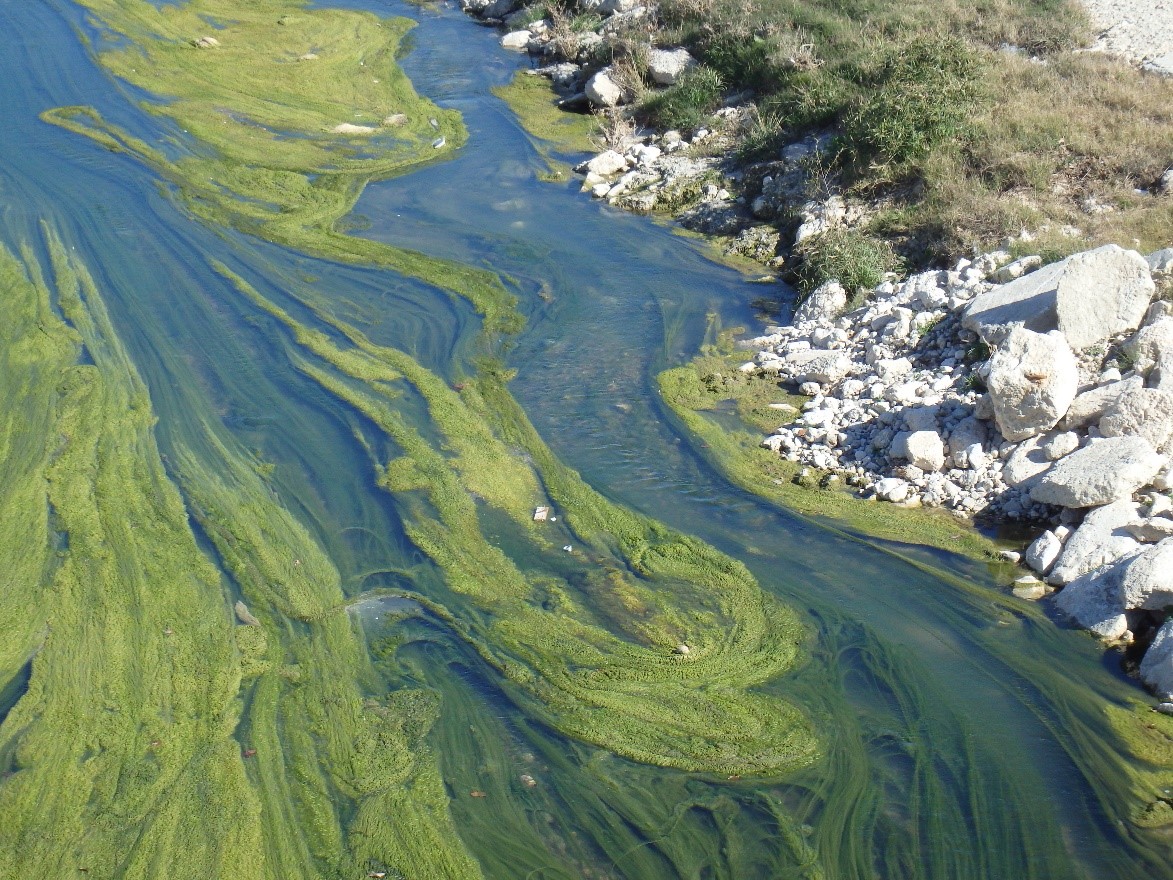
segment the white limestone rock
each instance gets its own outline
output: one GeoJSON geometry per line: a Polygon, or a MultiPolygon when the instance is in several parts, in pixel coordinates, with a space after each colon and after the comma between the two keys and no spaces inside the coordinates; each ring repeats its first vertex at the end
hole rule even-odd
{"type": "Polygon", "coordinates": [[[1003,479],[1011,487],[1029,488],[1035,485],[1052,466],[1052,461],[1044,451],[1044,438],[1032,437],[1021,442],[1007,458],[1002,470],[1003,479]]]}
{"type": "Polygon", "coordinates": [[[1123,605],[1121,584],[1126,568],[1126,562],[1117,562],[1085,574],[1068,584],[1057,596],[1056,606],[1081,627],[1091,631],[1101,638],[1110,641],[1121,638],[1128,630],[1128,624],[1123,605]]]}
{"type": "Polygon", "coordinates": [[[649,54],[648,63],[648,73],[652,80],[658,84],[666,86],[674,85],[687,70],[696,65],[696,61],[686,49],[677,48],[668,50],[656,49],[649,54]]]}
{"type": "Polygon", "coordinates": [[[1006,439],[1016,441],[1047,431],[1059,422],[1076,396],[1079,380],[1078,364],[1063,336],[1055,331],[1043,334],[1015,326],[1005,337],[990,359],[987,383],[997,425],[1006,439]]]}
{"type": "Polygon", "coordinates": [[[531,30],[518,30],[506,34],[501,38],[500,43],[503,48],[524,51],[527,47],[532,36],[531,30]]]}
{"type": "Polygon", "coordinates": [[[1104,437],[1140,436],[1147,440],[1158,450],[1164,450],[1173,435],[1173,392],[1152,388],[1138,388],[1121,395],[1099,421],[1099,430],[1104,437]]]}
{"type": "Polygon", "coordinates": [[[1141,519],[1141,506],[1128,500],[1121,500],[1090,512],[1077,530],[1066,541],[1047,578],[1048,582],[1055,585],[1066,584],[1091,571],[1137,551],[1141,546],[1127,531],[1127,526],[1141,519]]]}
{"type": "Polygon", "coordinates": [[[608,150],[587,161],[580,169],[584,168],[588,173],[598,175],[602,177],[610,177],[627,169],[625,156],[614,150],[608,150]]]}
{"type": "Polygon", "coordinates": [[[822,384],[830,384],[844,378],[851,371],[852,363],[850,357],[842,351],[807,350],[793,352],[785,357],[785,361],[794,381],[799,383],[814,382],[822,384]]]}
{"type": "Polygon", "coordinates": [[[598,107],[613,107],[621,103],[624,97],[623,89],[612,79],[610,68],[604,68],[593,75],[587,82],[584,89],[585,94],[590,103],[598,107]]]}
{"type": "Polygon", "coordinates": [[[903,502],[908,498],[911,491],[911,485],[906,481],[900,478],[890,477],[879,480],[874,487],[877,496],[882,500],[897,503],[903,502]]]}
{"type": "Polygon", "coordinates": [[[839,282],[832,280],[823,284],[810,293],[795,310],[794,321],[795,325],[814,322],[825,323],[835,318],[847,303],[847,294],[839,282]]]}
{"type": "Polygon", "coordinates": [[[1157,364],[1173,356],[1173,317],[1163,316],[1143,327],[1123,346],[1124,350],[1133,360],[1135,370],[1141,375],[1148,376],[1157,364]]]}
{"type": "Polygon", "coordinates": [[[1074,350],[1081,351],[1112,336],[1139,327],[1155,289],[1148,263],[1138,252],[1125,250],[1116,245],[1105,246],[1077,254],[974,297],[965,310],[962,326],[980,334],[989,345],[999,344],[1017,326],[1043,333],[1060,330],[1074,350]]]}
{"type": "Polygon", "coordinates": [[[1125,608],[1161,611],[1173,605],[1173,539],[1167,539],[1149,547],[1129,562],[1121,582],[1122,597],[1125,608]]]}
{"type": "Polygon", "coordinates": [[[1170,618],[1161,626],[1142,659],[1139,670],[1142,680],[1159,696],[1164,699],[1173,694],[1173,618],[1170,618]]]}
{"type": "Polygon", "coordinates": [[[1063,429],[1078,429],[1098,422],[1107,410],[1112,407],[1121,396],[1130,390],[1142,388],[1144,383],[1140,377],[1133,376],[1126,379],[1106,384],[1078,394],[1072,402],[1060,424],[1063,429]]]}
{"type": "Polygon", "coordinates": [[[926,472],[936,472],[942,470],[946,461],[945,445],[939,433],[934,430],[919,430],[910,433],[906,439],[904,445],[906,452],[906,456],[912,465],[926,472]]]}
{"type": "Polygon", "coordinates": [[[1166,463],[1166,458],[1158,453],[1147,440],[1140,436],[1106,438],[1092,442],[1055,463],[1051,470],[1029,492],[1033,500],[1052,505],[1076,508],[1098,506],[1129,497],[1138,489],[1150,482],[1166,463]]]}
{"type": "Polygon", "coordinates": [[[1052,530],[1045,530],[1027,549],[1024,556],[1025,563],[1033,570],[1041,575],[1047,575],[1063,550],[1063,544],[1052,530]]]}

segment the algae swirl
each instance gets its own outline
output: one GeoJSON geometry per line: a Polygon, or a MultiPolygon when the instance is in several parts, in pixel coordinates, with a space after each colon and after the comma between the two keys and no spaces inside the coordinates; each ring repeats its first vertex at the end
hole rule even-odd
{"type": "MultiPolygon", "coordinates": [[[[3,521],[10,586],[0,598],[12,635],[0,649],[0,682],[16,681],[31,662],[27,688],[0,722],[0,876],[91,872],[91,876],[156,877],[482,876],[458,834],[430,740],[449,690],[406,684],[394,648],[376,665],[330,552],[270,483],[265,465],[212,419],[192,414],[161,456],[150,396],[105,310],[97,281],[52,229],[42,233],[54,277],[46,281],[33,245],[0,257],[11,317],[3,329],[4,485],[15,515],[3,521]]],[[[705,544],[606,500],[551,454],[505,386],[510,375],[490,356],[457,388],[401,350],[373,343],[317,290],[283,281],[281,295],[300,310],[297,317],[224,263],[214,266],[260,323],[267,320],[293,368],[382,434],[385,457],[355,428],[411,542],[428,562],[397,568],[420,619],[441,627],[488,667],[525,717],[633,761],[724,777],[792,772],[820,755],[812,724],[796,707],[760,689],[798,664],[806,632],[795,613],[764,593],[744,566],[705,544]],[[534,523],[537,505],[552,505],[560,522],[534,523]]],[[[97,57],[160,121],[161,136],[132,135],[84,106],[47,111],[43,118],[147,164],[194,218],[320,258],[393,271],[467,299],[483,318],[485,352],[499,347],[499,332],[521,326],[512,295],[496,275],[343,234],[338,227],[367,182],[413,168],[459,146],[466,135],[458,116],[417,96],[393,61],[407,24],[357,12],[312,8],[295,0],[199,0],[176,6],[129,0],[83,0],[96,30],[97,57]]],[[[790,829],[786,854],[806,847],[774,806],[774,822],[790,829]]]]}

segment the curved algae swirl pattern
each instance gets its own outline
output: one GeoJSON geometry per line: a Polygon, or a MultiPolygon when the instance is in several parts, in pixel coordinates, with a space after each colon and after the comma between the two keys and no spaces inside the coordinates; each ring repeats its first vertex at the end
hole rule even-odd
{"type": "MultiPolygon", "coordinates": [[[[17,515],[2,523],[13,588],[0,598],[14,634],[0,650],[3,681],[33,658],[29,687],[0,724],[1,873],[90,872],[92,876],[153,877],[481,876],[459,838],[428,736],[443,707],[435,690],[405,686],[371,697],[376,673],[331,556],[268,483],[265,466],[207,419],[174,440],[169,460],[158,452],[150,397],[105,310],[97,281],[51,228],[44,229],[53,280],[46,280],[34,247],[0,257],[14,319],[5,324],[5,486],[17,515]]],[[[744,566],[705,544],[610,502],[554,457],[505,388],[509,376],[490,356],[456,389],[401,350],[376,344],[333,314],[327,297],[292,285],[282,293],[305,314],[297,318],[224,264],[215,267],[259,319],[269,321],[294,369],[375,426],[395,455],[370,460],[410,539],[442,577],[441,588],[395,590],[471,649],[525,714],[567,735],[637,762],[723,776],[774,775],[808,765],[820,754],[810,721],[780,698],[757,689],[796,665],[806,633],[795,614],[764,593],[744,566]],[[553,505],[560,522],[534,523],[532,510],[553,505]]],[[[137,0],[84,0],[102,34],[99,59],[114,75],[152,94],[143,107],[179,128],[152,144],[108,123],[89,107],[59,108],[44,118],[148,164],[194,216],[316,257],[395,271],[469,300],[482,317],[486,352],[522,321],[505,286],[493,274],[339,233],[336,228],[367,182],[411,168],[463,142],[460,117],[418,97],[392,62],[405,25],[363,13],[313,9],[292,0],[239,4],[216,0],[161,7],[137,0]]],[[[806,851],[792,830],[786,847],[806,851]]]]}

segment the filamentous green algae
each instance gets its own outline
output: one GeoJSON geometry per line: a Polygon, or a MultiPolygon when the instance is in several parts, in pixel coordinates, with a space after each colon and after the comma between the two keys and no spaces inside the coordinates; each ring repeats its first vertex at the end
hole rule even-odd
{"type": "Polygon", "coordinates": [[[133,136],[104,120],[90,107],[64,107],[45,112],[45,119],[137,157],[175,186],[186,207],[199,217],[326,259],[386,268],[427,281],[472,301],[491,329],[518,329],[513,298],[493,273],[343,234],[336,227],[370,181],[385,178],[446,156],[466,141],[467,133],[457,111],[445,110],[417,95],[394,59],[411,21],[356,11],[312,8],[303,0],[261,0],[245,4],[228,0],[199,0],[160,7],[146,0],[81,0],[110,48],[99,48],[98,59],[111,73],[153,95],[140,106],[172,123],[155,144],[133,136]]]}
{"type": "Polygon", "coordinates": [[[519,702],[563,732],[639,761],[697,771],[732,774],[775,773],[809,764],[818,752],[810,726],[795,708],[750,690],[794,665],[803,631],[794,614],[763,593],[744,566],[704,544],[607,501],[552,455],[504,387],[502,372],[488,365],[458,392],[398,350],[373,344],[354,328],[332,322],[354,345],[344,349],[308,328],[221,266],[243,295],[291,331],[291,356],[300,370],[371,418],[402,452],[383,467],[380,483],[396,495],[409,536],[442,569],[449,589],[471,599],[479,613],[464,620],[461,632],[508,679],[519,702]],[[433,445],[396,410],[402,394],[362,379],[395,372],[424,399],[440,440],[433,445]],[[493,511],[497,523],[512,521],[513,556],[486,540],[481,523],[493,511]],[[564,526],[543,531],[530,514],[538,506],[551,505],[561,513],[564,526]],[[560,560],[559,542],[569,540],[570,560],[560,560]]]}
{"type": "Polygon", "coordinates": [[[447,811],[447,797],[425,737],[439,710],[434,694],[408,689],[371,697],[363,684],[373,679],[368,652],[345,609],[337,571],[310,535],[278,502],[249,458],[212,435],[203,439],[213,461],[182,448],[174,463],[197,517],[255,617],[251,626],[233,620],[229,585],[198,544],[179,493],[165,469],[153,435],[154,418],[147,392],[112,327],[90,275],[50,233],[51,281],[26,248],[24,267],[9,251],[0,251],[0,277],[9,311],[0,346],[0,387],[5,395],[1,481],[12,504],[0,544],[9,578],[0,599],[9,637],[0,649],[0,681],[33,662],[28,689],[0,725],[0,877],[86,873],[92,876],[210,878],[353,876],[370,871],[422,871],[428,877],[477,878],[480,871],[460,843],[447,811]]]}
{"type": "MultiPolygon", "coordinates": [[[[54,603],[35,593],[73,570],[76,519],[94,498],[52,494],[64,451],[13,463],[27,495],[49,473],[49,504],[27,504],[29,521],[4,526],[42,534],[43,555],[20,560],[28,583],[21,634],[4,670],[7,681],[35,654],[31,688],[1,728],[16,775],[0,789],[3,798],[28,798],[42,786],[61,786],[50,765],[25,759],[24,744],[51,710],[69,716],[69,695],[41,665],[59,633],[45,607],[76,615],[99,656],[117,644],[139,677],[93,710],[133,747],[147,779],[185,780],[200,793],[169,784],[165,806],[93,769],[106,795],[110,841],[83,834],[84,817],[50,831],[50,814],[30,810],[17,839],[40,835],[41,851],[12,850],[13,865],[68,870],[79,857],[119,876],[319,877],[388,872],[388,876],[475,878],[480,872],[456,833],[428,735],[443,706],[432,690],[381,687],[333,560],[308,528],[280,502],[263,465],[214,424],[189,415],[165,471],[151,433],[151,403],[107,320],[93,321],[102,301],[80,265],[55,246],[60,303],[74,326],[60,328],[68,374],[117,383],[129,405],[91,413],[85,424],[100,437],[134,416],[135,453],[121,466],[156,494],[124,492],[117,510],[167,498],[167,509],[123,548],[121,532],[97,543],[118,561],[144,541],[167,550],[148,561],[132,555],[86,585],[97,608],[134,594],[127,618],[97,626],[78,603],[54,603]],[[191,722],[173,731],[180,714],[153,706],[150,691],[180,638],[190,654],[173,674],[188,688],[191,722]],[[200,548],[172,478],[222,573],[200,548]],[[79,332],[93,352],[94,365],[77,366],[79,332]],[[62,558],[51,544],[54,528],[70,535],[62,558]],[[231,611],[238,600],[249,610],[238,622],[231,611]]],[[[524,714],[565,735],[646,764],[731,776],[780,774],[808,765],[820,754],[811,724],[796,707],[759,689],[798,663],[805,632],[796,615],[763,592],[744,566],[707,545],[607,501],[553,456],[505,388],[509,375],[490,358],[457,389],[403,351],[376,343],[333,314],[334,303],[308,287],[282,290],[311,320],[295,317],[226,266],[215,266],[249,309],[268,316],[292,366],[382,433],[389,456],[365,444],[379,485],[390,494],[406,535],[428,562],[412,573],[418,611],[475,651],[524,714]],[[534,523],[536,506],[553,506],[560,522],[534,523]]],[[[111,73],[149,92],[144,109],[170,123],[157,143],[115,128],[88,107],[59,108],[45,118],[140,160],[161,176],[192,215],[318,257],[400,272],[464,297],[482,314],[487,349],[500,331],[520,326],[512,296],[493,274],[342,234],[337,227],[367,183],[442,157],[466,138],[459,117],[417,96],[393,60],[407,24],[363,13],[312,8],[297,0],[196,0],[176,7],[131,0],[82,0],[103,38],[97,56],[111,73]]],[[[112,748],[78,732],[76,715],[41,736],[84,769],[112,748]]],[[[27,282],[37,309],[48,315],[48,285],[27,282]]],[[[48,369],[39,392],[46,401],[65,396],[48,369]]],[[[79,679],[90,655],[77,655],[57,673],[79,679]]],[[[81,436],[50,423],[36,436],[81,436]]],[[[91,469],[99,476],[118,462],[100,458],[91,469]]]]}
{"type": "Polygon", "coordinates": [[[259,804],[247,780],[238,744],[231,738],[238,714],[239,667],[218,573],[195,544],[181,499],[164,472],[152,434],[152,413],[147,395],[106,320],[89,280],[53,242],[55,282],[46,281],[34,262],[24,271],[10,251],[0,252],[0,281],[7,295],[0,370],[4,405],[2,476],[7,512],[3,519],[6,586],[1,598],[7,633],[0,651],[0,679],[7,680],[20,665],[33,661],[29,688],[0,726],[0,764],[6,777],[0,791],[0,876],[74,876],[83,868],[97,876],[154,877],[164,865],[174,877],[261,876],[259,804]],[[57,304],[69,321],[58,318],[50,302],[49,283],[58,288],[57,304]],[[92,363],[79,363],[83,347],[92,363]]]}

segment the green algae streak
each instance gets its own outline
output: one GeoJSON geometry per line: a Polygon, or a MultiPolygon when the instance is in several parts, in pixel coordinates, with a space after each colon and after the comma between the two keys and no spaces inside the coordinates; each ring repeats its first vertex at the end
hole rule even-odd
{"type": "MultiPolygon", "coordinates": [[[[2,524],[15,588],[0,598],[13,635],[0,650],[0,681],[12,681],[32,659],[31,686],[0,725],[0,768],[11,774],[0,788],[0,875],[29,876],[89,869],[105,876],[233,877],[408,876],[476,878],[481,872],[459,839],[428,736],[444,706],[432,690],[382,688],[332,559],[266,480],[266,466],[200,416],[165,464],[154,442],[152,405],[84,266],[47,232],[55,280],[46,283],[31,250],[0,260],[14,315],[4,328],[5,455],[1,474],[17,515],[2,524]],[[233,621],[235,602],[247,604],[253,625],[233,621]]],[[[247,304],[273,322],[293,367],[376,426],[397,454],[373,464],[411,539],[438,575],[419,573],[418,612],[440,622],[499,673],[505,693],[529,716],[574,738],[643,763],[723,775],[778,774],[807,766],[821,754],[811,724],[796,707],[757,689],[798,664],[805,632],[796,615],[763,592],[743,565],[704,544],[609,502],[553,457],[506,389],[507,374],[490,360],[458,391],[402,351],[374,344],[308,288],[283,291],[314,319],[299,321],[222,264],[216,266],[247,304]],[[555,506],[560,523],[535,524],[531,510],[540,503],[555,506]]],[[[342,234],[337,228],[368,182],[406,171],[458,147],[466,136],[459,117],[417,96],[393,61],[407,23],[280,0],[242,4],[213,0],[161,7],[137,0],[81,0],[104,35],[98,58],[111,73],[155,96],[141,104],[169,133],[155,144],[109,124],[89,107],[58,108],[44,118],[148,164],[194,217],[325,259],[397,271],[469,300],[482,316],[486,342],[521,325],[512,296],[494,274],[342,234]]],[[[805,851],[797,832],[778,814],[793,852],[805,851]]]]}
{"type": "Polygon", "coordinates": [[[900,507],[861,501],[846,489],[818,489],[818,473],[802,485],[794,482],[800,467],[761,447],[760,437],[788,421],[788,417],[768,405],[783,402],[799,408],[804,398],[788,395],[773,381],[740,373],[736,367],[742,360],[711,347],[689,364],[662,372],[657,379],[662,399],[691,435],[701,440],[708,458],[736,485],[798,513],[814,517],[825,517],[863,534],[895,542],[931,546],[987,562],[996,558],[997,545],[977,532],[971,525],[940,511],[900,507]],[[736,408],[737,425],[720,424],[709,415],[730,405],[736,408]]]}
{"type": "Polygon", "coordinates": [[[49,232],[53,280],[47,281],[28,247],[22,265],[9,251],[0,251],[0,281],[8,295],[0,369],[6,417],[2,482],[14,503],[2,544],[10,580],[2,600],[10,637],[0,651],[0,680],[32,659],[30,688],[0,725],[0,764],[8,778],[0,789],[0,877],[72,874],[83,867],[97,876],[198,878],[314,877],[379,870],[424,870],[429,877],[477,878],[480,870],[459,844],[433,755],[423,740],[438,711],[434,695],[408,689],[372,700],[359,683],[370,679],[369,654],[345,611],[337,572],[306,530],[278,504],[246,456],[211,438],[220,458],[210,471],[190,452],[176,464],[198,514],[261,626],[235,625],[227,583],[198,544],[179,493],[170,480],[153,437],[154,415],[145,389],[111,325],[91,276],[49,232]]]}
{"type": "Polygon", "coordinates": [[[45,112],[45,120],[91,137],[108,148],[132,154],[174,185],[187,208],[196,216],[324,259],[385,268],[432,283],[473,302],[491,330],[519,329],[513,298],[492,273],[339,233],[337,224],[352,208],[366,184],[442,158],[464,143],[468,135],[456,111],[444,110],[417,95],[394,59],[411,22],[352,11],[310,8],[301,0],[260,0],[246,4],[226,0],[202,0],[158,7],[145,0],[81,0],[114,48],[101,51],[98,59],[111,73],[155,96],[141,103],[142,108],[173,123],[155,145],[108,124],[90,107],[65,107],[45,112]],[[212,35],[217,45],[198,49],[196,42],[212,35]]]}
{"type": "Polygon", "coordinates": [[[775,773],[808,764],[818,754],[810,728],[795,709],[747,690],[792,667],[803,631],[794,614],[763,594],[744,566],[703,544],[608,502],[555,459],[506,390],[500,372],[488,366],[458,393],[401,351],[373,344],[355,329],[319,313],[354,345],[344,350],[292,318],[223,266],[218,266],[243,295],[282,324],[299,346],[290,353],[297,368],[370,418],[403,453],[383,467],[379,483],[397,496],[409,536],[444,572],[448,587],[482,612],[466,620],[461,634],[517,688],[519,703],[565,733],[646,763],[724,774],[775,773]],[[405,395],[363,377],[397,374],[423,398],[439,437],[431,444],[395,408],[405,395]],[[511,522],[516,555],[531,560],[529,571],[483,536],[480,522],[495,512],[497,524],[511,522]],[[553,542],[530,517],[537,505],[553,505],[565,523],[553,542]],[[578,549],[566,563],[555,545],[565,540],[578,549]],[[580,575],[590,585],[586,591],[571,584],[580,575]],[[688,654],[673,653],[680,644],[688,644],[688,654]]]}

